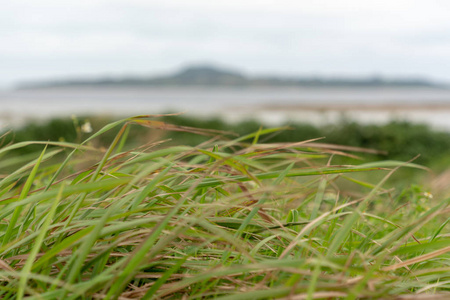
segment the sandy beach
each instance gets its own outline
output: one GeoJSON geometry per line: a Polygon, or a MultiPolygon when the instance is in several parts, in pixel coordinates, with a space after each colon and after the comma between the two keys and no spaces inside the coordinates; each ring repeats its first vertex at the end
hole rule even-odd
{"type": "Polygon", "coordinates": [[[297,104],[267,104],[258,106],[253,109],[261,111],[271,110],[269,111],[290,111],[294,110],[301,111],[338,111],[342,112],[349,111],[375,111],[392,112],[415,111],[441,111],[446,110],[450,111],[450,103],[441,102],[443,103],[429,103],[393,104],[384,103],[382,104],[358,104],[354,103],[348,104],[338,104],[334,103],[320,104],[309,103],[297,104]]]}

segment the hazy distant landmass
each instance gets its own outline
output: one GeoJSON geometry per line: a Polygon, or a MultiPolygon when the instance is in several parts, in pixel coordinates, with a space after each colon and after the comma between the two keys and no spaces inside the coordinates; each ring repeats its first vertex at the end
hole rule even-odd
{"type": "Polygon", "coordinates": [[[441,87],[445,86],[423,79],[386,79],[379,77],[362,78],[358,79],[338,78],[300,77],[285,77],[269,76],[253,77],[247,76],[240,72],[212,66],[205,65],[203,66],[191,66],[183,69],[171,75],[166,76],[146,77],[101,78],[95,79],[52,80],[43,82],[35,82],[19,84],[17,88],[37,88],[60,87],[91,86],[150,86],[148,87],[181,86],[230,87],[337,87],[441,87]]]}

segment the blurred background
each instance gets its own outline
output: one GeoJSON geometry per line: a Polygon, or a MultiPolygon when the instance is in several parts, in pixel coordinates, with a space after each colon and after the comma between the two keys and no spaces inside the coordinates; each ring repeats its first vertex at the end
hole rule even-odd
{"type": "Polygon", "coordinates": [[[450,95],[446,85],[450,82],[450,22],[448,15],[450,4],[446,1],[358,1],[354,0],[284,1],[134,1],[34,1],[18,0],[3,4],[0,13],[0,48],[1,124],[22,122],[27,119],[76,114],[96,113],[127,114],[183,111],[193,114],[221,115],[230,119],[252,117],[274,122],[296,119],[323,122],[335,121],[347,111],[349,116],[363,121],[384,122],[392,118],[431,123],[435,127],[450,129],[449,113],[450,95]]]}
{"type": "MultiPolygon", "coordinates": [[[[367,1],[345,0],[290,1],[248,0],[207,1],[203,0],[182,1],[92,0],[88,1],[18,0],[3,3],[0,12],[0,127],[4,130],[56,119],[80,118],[80,124],[95,116],[117,117],[168,112],[184,112],[184,122],[195,125],[192,120],[210,120],[202,125],[213,126],[212,120],[226,129],[243,122],[267,125],[304,124],[302,134],[288,137],[292,140],[326,135],[326,141],[360,146],[381,147],[391,138],[387,134],[396,130],[400,133],[391,149],[408,148],[414,139],[417,144],[404,158],[410,158],[435,144],[439,155],[445,154],[450,132],[450,1],[367,1]],[[412,132],[422,135],[423,141],[416,136],[404,137],[412,132]],[[439,136],[430,137],[431,132],[439,132],[439,136]]],[[[41,136],[27,136],[27,138],[69,138],[65,132],[49,133],[40,128],[41,136]]]]}

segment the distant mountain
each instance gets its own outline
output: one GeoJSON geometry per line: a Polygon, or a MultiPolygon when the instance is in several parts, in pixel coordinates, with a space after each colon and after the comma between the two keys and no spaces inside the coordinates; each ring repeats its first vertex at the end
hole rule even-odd
{"type": "Polygon", "coordinates": [[[313,78],[307,77],[301,78],[269,77],[248,77],[239,72],[206,65],[207,66],[190,66],[174,74],[167,76],[161,76],[149,78],[139,77],[126,77],[118,79],[108,78],[103,78],[91,80],[84,79],[60,80],[41,82],[27,83],[19,85],[19,88],[35,88],[56,87],[79,86],[203,86],[207,87],[220,86],[240,86],[257,87],[270,86],[274,87],[278,86],[293,87],[433,87],[437,88],[442,86],[426,80],[418,79],[400,79],[388,80],[377,77],[356,79],[338,78],[313,78]]]}
{"type": "Polygon", "coordinates": [[[192,85],[238,85],[248,81],[248,79],[239,73],[227,70],[215,68],[210,66],[192,66],[180,71],[180,72],[168,77],[163,78],[159,78],[151,80],[152,84],[157,84],[192,85]]]}

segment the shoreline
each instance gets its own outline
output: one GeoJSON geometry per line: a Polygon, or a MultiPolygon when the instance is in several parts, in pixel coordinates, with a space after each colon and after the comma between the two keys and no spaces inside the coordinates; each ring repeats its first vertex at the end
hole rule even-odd
{"type": "Polygon", "coordinates": [[[380,124],[392,121],[405,121],[413,123],[423,123],[440,130],[450,131],[450,104],[436,104],[438,103],[405,105],[399,104],[324,104],[283,104],[238,105],[225,106],[213,109],[207,107],[197,108],[176,107],[154,106],[138,106],[128,107],[112,105],[104,110],[94,104],[88,110],[86,105],[74,106],[53,106],[42,113],[38,113],[43,106],[30,105],[22,110],[17,107],[10,109],[4,109],[0,114],[0,128],[9,127],[15,128],[31,122],[40,122],[55,118],[69,118],[74,115],[79,117],[100,116],[108,116],[116,118],[145,114],[182,113],[189,117],[198,118],[220,118],[233,123],[253,119],[268,125],[278,125],[289,122],[306,123],[317,125],[336,123],[343,120],[353,121],[363,124],[380,124]]]}
{"type": "MultiPolygon", "coordinates": [[[[435,111],[450,110],[450,103],[429,103],[393,104],[358,104],[350,103],[344,104],[328,103],[321,103],[319,104],[263,104],[252,108],[252,110],[264,111],[268,110],[273,111],[293,111],[291,110],[303,111],[307,110],[312,111],[337,111],[341,112],[358,111],[382,111],[387,112],[418,111],[435,111]]],[[[245,107],[243,106],[238,109],[245,109],[245,107]]]]}

